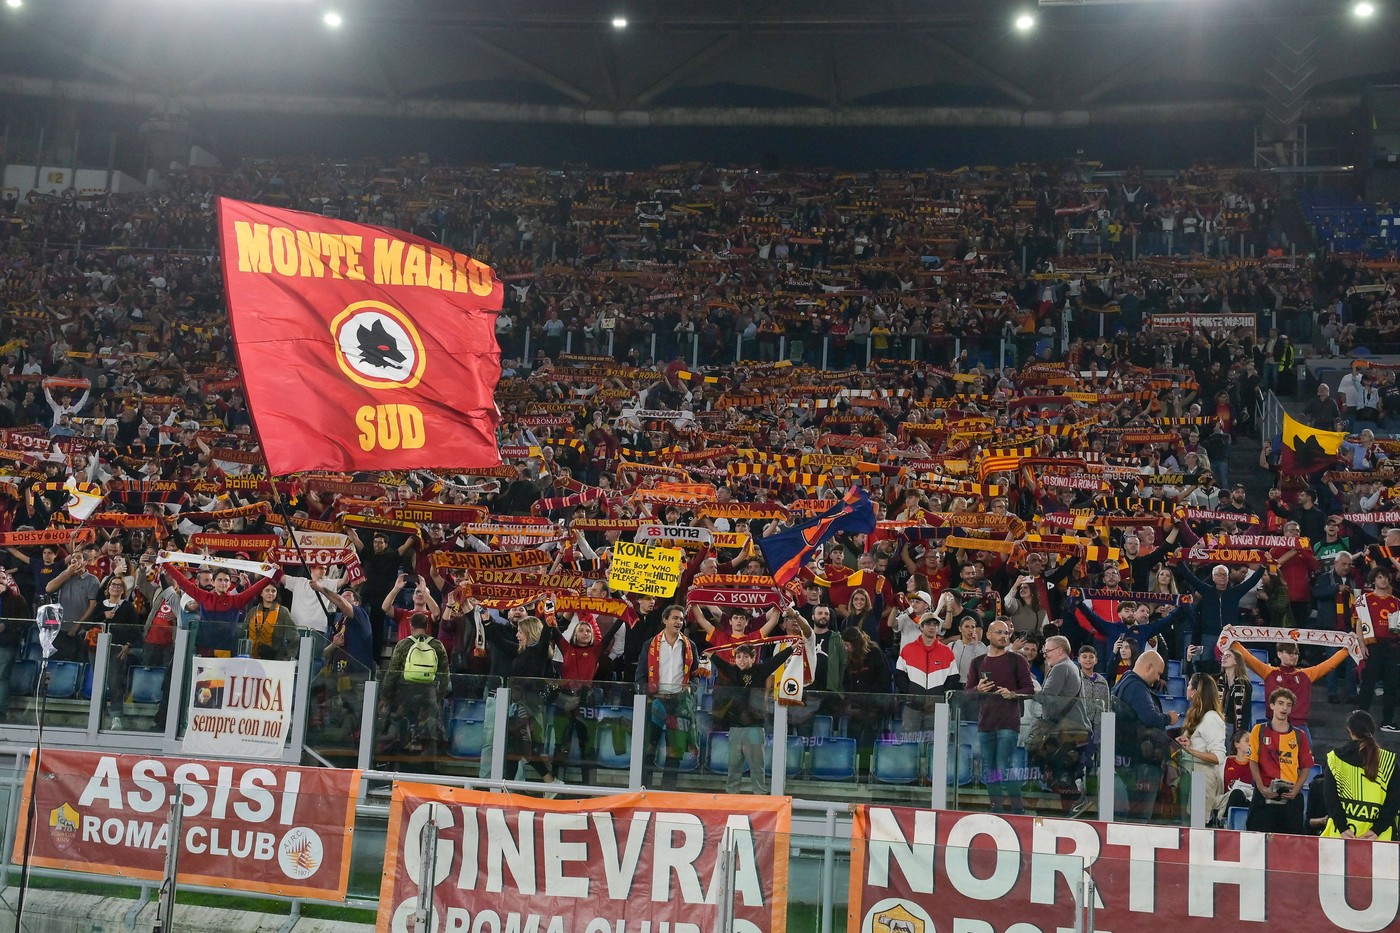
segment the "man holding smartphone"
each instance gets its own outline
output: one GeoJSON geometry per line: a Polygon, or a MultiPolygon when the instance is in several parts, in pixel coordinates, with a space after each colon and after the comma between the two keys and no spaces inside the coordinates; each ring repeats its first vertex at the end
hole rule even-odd
{"type": "Polygon", "coordinates": [[[983,780],[988,789],[992,812],[1025,813],[1020,788],[1026,776],[1013,773],[1013,756],[1018,743],[1023,697],[1033,695],[1035,689],[1028,663],[1016,650],[1009,650],[1013,632],[1011,622],[997,618],[988,628],[988,653],[973,660],[969,668],[969,678],[978,697],[977,709],[978,737],[984,770],[983,780]]]}

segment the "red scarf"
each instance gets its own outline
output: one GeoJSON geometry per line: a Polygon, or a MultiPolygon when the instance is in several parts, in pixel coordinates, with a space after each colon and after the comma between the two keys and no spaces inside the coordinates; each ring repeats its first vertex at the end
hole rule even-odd
{"type": "MultiPolygon", "coordinates": [[[[658,693],[660,685],[659,674],[661,646],[665,637],[664,632],[659,634],[652,639],[648,648],[648,693],[654,695],[658,693]]],[[[682,644],[684,654],[681,687],[688,685],[691,673],[695,663],[694,648],[690,640],[681,634],[679,638],[682,644]]]]}

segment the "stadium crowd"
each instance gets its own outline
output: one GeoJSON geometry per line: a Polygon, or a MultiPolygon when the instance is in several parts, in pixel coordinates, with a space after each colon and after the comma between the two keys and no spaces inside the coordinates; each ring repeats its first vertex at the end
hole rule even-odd
{"type": "MultiPolygon", "coordinates": [[[[1313,691],[1381,713],[1331,740],[1365,759],[1378,731],[1400,732],[1400,601],[1391,593],[1400,555],[1400,511],[1390,511],[1395,447],[1367,430],[1319,460],[1292,438],[1266,438],[1259,470],[1230,476],[1231,445],[1259,434],[1262,393],[1293,391],[1301,356],[1285,325],[1305,320],[1323,336],[1397,318],[1393,262],[1287,259],[1275,218],[1280,192],[1252,175],[1197,168],[1166,181],[1128,174],[1102,185],[1080,164],[882,174],[782,173],[683,165],[642,173],[404,164],[261,163],[177,177],[159,197],[11,199],[0,263],[0,401],[4,626],[0,631],[0,711],[30,710],[8,691],[31,643],[33,606],[56,597],[64,612],[58,659],[90,665],[102,630],[109,635],[105,726],[126,728],[140,671],[166,684],[178,628],[199,652],[294,658],[299,630],[319,633],[311,736],[330,750],[356,745],[364,683],[378,683],[375,761],[406,771],[458,763],[462,735],[488,774],[496,685],[509,687],[507,759],[551,784],[582,765],[585,782],[625,743],[631,695],[645,692],[648,783],[673,788],[706,752],[733,791],[765,788],[764,737],[776,701],[787,705],[799,776],[822,778],[822,743],[852,752],[828,777],[927,782],[935,704],[954,703],[992,809],[1022,811],[1028,764],[1056,809],[1084,813],[1100,710],[1114,708],[1127,812],[1142,819],[1182,801],[1192,780],[1206,781],[1211,807],[1247,806],[1252,827],[1303,832],[1313,691]],[[498,393],[503,468],[464,473],[264,478],[223,315],[212,208],[219,194],[411,230],[489,262],[508,287],[496,332],[506,358],[498,393]],[[786,584],[775,580],[758,543],[831,506],[857,486],[875,503],[873,530],[835,535],[786,584]],[[687,551],[675,596],[661,599],[608,590],[613,549],[639,534],[687,551]],[[1366,662],[1314,644],[1278,643],[1276,663],[1219,643],[1224,628],[1248,624],[1364,634],[1366,662]],[[1222,254],[1241,233],[1257,246],[1258,260],[1222,254]],[[896,751],[912,755],[912,771],[890,772],[896,751]]],[[[1313,428],[1379,428],[1400,406],[1393,372],[1357,368],[1339,393],[1310,403],[1313,428]]],[[[1336,781],[1324,777],[1316,818],[1343,822],[1336,781]]]]}

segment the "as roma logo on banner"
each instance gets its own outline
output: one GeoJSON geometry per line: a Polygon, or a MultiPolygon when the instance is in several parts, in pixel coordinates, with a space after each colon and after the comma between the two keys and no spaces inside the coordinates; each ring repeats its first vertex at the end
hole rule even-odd
{"type": "Polygon", "coordinates": [[[501,464],[494,437],[499,418],[493,396],[500,374],[500,352],[495,337],[495,317],[503,305],[503,286],[488,266],[427,240],[399,231],[226,199],[219,200],[220,245],[231,329],[252,417],[270,471],[274,476],[312,470],[343,471],[490,468],[501,464]]]}
{"type": "Polygon", "coordinates": [[[395,783],[393,791],[377,933],[417,933],[410,924],[422,883],[434,885],[433,915],[425,930],[514,930],[541,933],[612,933],[643,930],[700,933],[715,929],[722,904],[732,901],[734,933],[785,933],[788,896],[788,839],[792,809],[789,798],[635,793],[573,802],[514,797],[435,785],[395,783]],[[431,880],[424,864],[423,832],[431,820],[438,832],[431,880]]]}

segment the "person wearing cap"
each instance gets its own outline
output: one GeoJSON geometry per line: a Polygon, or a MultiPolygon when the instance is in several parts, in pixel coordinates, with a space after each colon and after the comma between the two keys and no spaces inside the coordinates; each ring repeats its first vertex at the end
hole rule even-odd
{"type": "Polygon", "coordinates": [[[933,601],[931,595],[926,591],[917,591],[909,595],[909,608],[897,614],[892,626],[898,639],[898,650],[902,650],[907,644],[920,637],[921,628],[920,621],[930,610],[933,601]]]}
{"type": "Polygon", "coordinates": [[[906,741],[919,741],[925,730],[932,732],[936,698],[944,697],[950,690],[960,689],[962,683],[955,657],[951,649],[939,639],[940,619],[932,613],[925,613],[919,621],[919,636],[902,647],[895,665],[894,676],[895,691],[903,696],[900,730],[906,741]]]}

